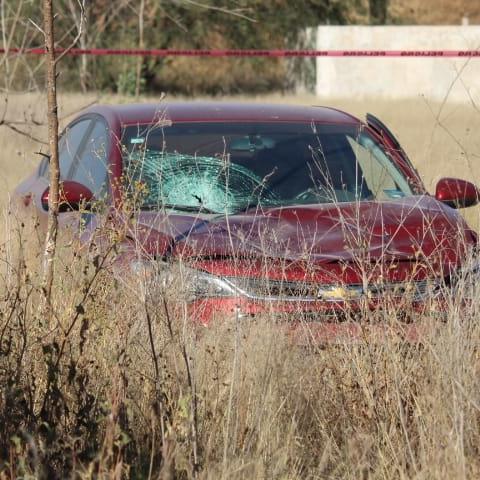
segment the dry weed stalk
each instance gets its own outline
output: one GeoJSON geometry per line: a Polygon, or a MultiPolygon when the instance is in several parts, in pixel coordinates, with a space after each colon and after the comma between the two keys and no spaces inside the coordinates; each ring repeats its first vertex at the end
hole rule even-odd
{"type": "MultiPolygon", "coordinates": [[[[366,335],[364,343],[311,344],[300,347],[291,341],[287,324],[272,313],[256,319],[220,318],[208,329],[193,325],[177,301],[181,282],[166,290],[151,277],[118,275],[115,250],[126,232],[135,232],[135,225],[115,226],[107,222],[100,232],[108,232],[111,244],[108,255],[97,252],[99,240],[92,238],[89,255],[59,256],[57,267],[63,281],[53,289],[52,305],[57,324],[53,330],[38,319],[35,303],[41,296],[40,279],[20,265],[20,281],[10,281],[1,303],[0,381],[3,386],[0,396],[0,471],[8,478],[30,475],[52,479],[74,474],[79,478],[196,478],[315,478],[326,476],[349,478],[386,476],[442,478],[446,476],[474,478],[478,473],[479,365],[477,348],[480,336],[477,295],[467,276],[459,278],[459,289],[447,297],[449,307],[442,321],[434,312],[410,313],[413,321],[434,322],[437,331],[419,346],[394,338],[377,344],[366,335]]],[[[384,311],[363,311],[363,324],[386,322],[398,325],[393,299],[385,298],[384,311]]],[[[163,268],[156,259],[150,259],[155,268],[163,268]]],[[[308,332],[312,324],[306,321],[302,327],[308,332]]],[[[398,308],[409,309],[407,300],[398,308]]]]}

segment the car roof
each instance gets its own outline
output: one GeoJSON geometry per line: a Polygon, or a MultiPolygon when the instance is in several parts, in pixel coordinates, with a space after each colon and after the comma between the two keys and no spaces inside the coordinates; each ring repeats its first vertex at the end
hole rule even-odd
{"type": "Polygon", "coordinates": [[[187,102],[168,102],[104,105],[97,105],[89,108],[84,113],[94,113],[102,115],[108,119],[114,118],[123,125],[146,124],[168,119],[173,122],[219,122],[223,121],[282,122],[316,122],[338,124],[360,124],[359,120],[348,113],[329,107],[258,103],[254,102],[219,102],[189,101],[187,102]]]}

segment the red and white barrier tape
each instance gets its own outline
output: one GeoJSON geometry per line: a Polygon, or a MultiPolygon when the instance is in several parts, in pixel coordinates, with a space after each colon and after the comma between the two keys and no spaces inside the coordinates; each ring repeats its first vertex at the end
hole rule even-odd
{"type": "MultiPolygon", "coordinates": [[[[73,56],[83,55],[104,56],[149,56],[164,57],[171,56],[226,57],[445,57],[449,58],[456,57],[466,58],[473,57],[480,57],[480,50],[241,50],[237,49],[227,50],[221,50],[217,49],[209,50],[141,49],[112,49],[104,48],[86,49],[72,48],[66,53],[73,56]]],[[[5,49],[0,47],[0,53],[6,53],[14,55],[23,54],[41,55],[46,53],[45,48],[33,48],[27,49],[15,48],[5,49]]],[[[57,53],[63,53],[65,49],[57,49],[57,53]]]]}

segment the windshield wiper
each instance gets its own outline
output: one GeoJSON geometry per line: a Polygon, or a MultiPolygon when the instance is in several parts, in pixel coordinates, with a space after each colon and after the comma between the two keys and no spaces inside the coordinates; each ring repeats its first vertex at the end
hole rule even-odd
{"type": "Polygon", "coordinates": [[[256,201],[252,202],[251,202],[244,205],[240,208],[236,209],[233,213],[235,215],[242,214],[240,213],[245,213],[253,208],[258,208],[256,207],[260,206],[260,202],[256,201]]]}
{"type": "Polygon", "coordinates": [[[185,212],[200,213],[215,214],[219,214],[220,212],[215,211],[208,208],[202,205],[197,206],[187,205],[183,205],[167,203],[161,203],[157,204],[152,204],[142,205],[142,209],[147,210],[158,210],[164,208],[176,210],[185,212]]]}
{"type": "Polygon", "coordinates": [[[274,208],[282,206],[282,204],[276,203],[270,203],[264,199],[260,199],[262,200],[258,200],[252,201],[246,204],[241,206],[241,208],[239,208],[232,214],[237,215],[243,213],[245,213],[254,208],[258,209],[259,207],[262,208],[274,208]]]}

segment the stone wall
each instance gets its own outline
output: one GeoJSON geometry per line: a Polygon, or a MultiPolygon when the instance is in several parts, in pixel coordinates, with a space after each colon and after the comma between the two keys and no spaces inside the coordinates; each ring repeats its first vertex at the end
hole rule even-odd
{"type": "MultiPolygon", "coordinates": [[[[447,97],[450,102],[468,102],[472,99],[480,106],[480,57],[467,58],[439,58],[423,57],[419,58],[347,57],[318,57],[316,63],[316,93],[320,98],[345,97],[376,97],[397,99],[404,98],[423,98],[433,101],[441,101],[447,97]]],[[[474,50],[480,48],[480,26],[460,26],[320,26],[317,30],[316,49],[321,50],[474,50]]]]}

